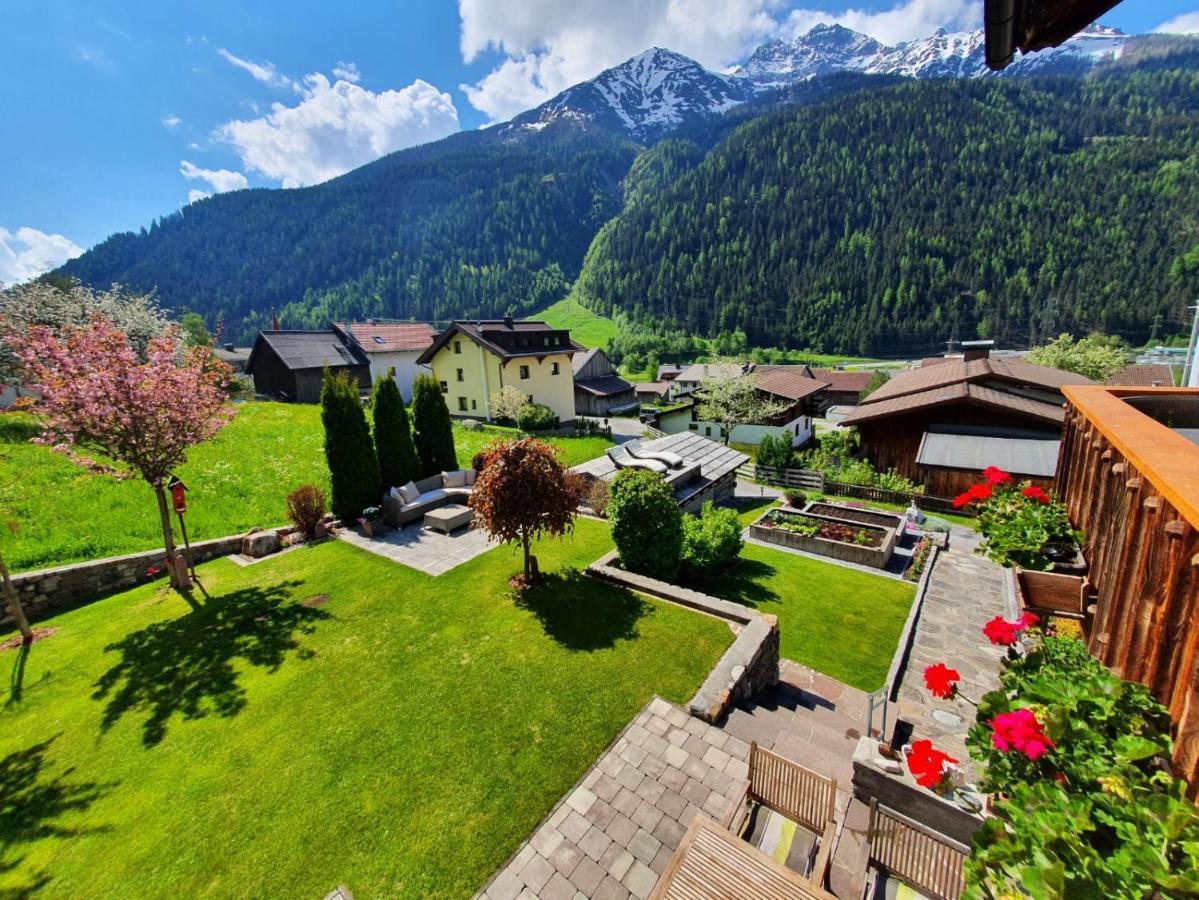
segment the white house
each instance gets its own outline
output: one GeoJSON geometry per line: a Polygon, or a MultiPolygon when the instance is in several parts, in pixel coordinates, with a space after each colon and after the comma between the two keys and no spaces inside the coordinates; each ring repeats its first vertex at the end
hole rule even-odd
{"type": "Polygon", "coordinates": [[[417,361],[421,354],[431,346],[438,332],[426,323],[379,323],[369,321],[337,324],[333,326],[347,344],[352,344],[365,353],[370,363],[371,382],[381,376],[394,378],[405,400],[411,401],[413,380],[418,373],[429,373],[429,367],[418,365],[417,361]]]}

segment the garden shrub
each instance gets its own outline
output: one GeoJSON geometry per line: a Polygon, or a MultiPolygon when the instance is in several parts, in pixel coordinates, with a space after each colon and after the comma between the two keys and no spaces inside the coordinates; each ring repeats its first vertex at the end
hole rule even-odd
{"type": "Polygon", "coordinates": [[[803,508],[807,501],[807,495],[802,490],[790,489],[784,492],[784,496],[787,503],[790,507],[797,509],[803,508]]]}
{"type": "Polygon", "coordinates": [[[438,383],[432,376],[421,374],[414,379],[412,405],[412,424],[421,477],[426,477],[458,468],[450,415],[438,383]]]}
{"type": "Polygon", "coordinates": [[[682,547],[683,531],[682,516],[670,486],[656,473],[640,469],[622,469],[612,483],[609,494],[608,516],[612,523],[613,538],[619,552],[622,565],[629,570],[665,580],[672,580],[677,574],[682,547]]]}
{"type": "Polygon", "coordinates": [[[310,538],[314,536],[318,525],[326,513],[327,503],[325,493],[314,485],[305,484],[292,491],[286,498],[287,517],[304,536],[310,538]]]}
{"type": "Polygon", "coordinates": [[[325,371],[321,392],[322,420],[325,433],[324,450],[331,478],[333,512],[344,523],[354,522],[366,507],[376,505],[380,499],[378,468],[374,448],[359,394],[359,384],[345,373],[325,371]]]}
{"type": "Polygon", "coordinates": [[[610,492],[608,483],[602,479],[595,479],[588,488],[585,495],[587,504],[597,516],[606,517],[608,509],[610,492]]]}
{"type": "Polygon", "coordinates": [[[420,466],[412,436],[408,416],[400,390],[391,377],[380,377],[374,384],[372,408],[374,429],[373,433],[380,475],[380,494],[421,477],[420,466]]]}
{"type": "Polygon", "coordinates": [[[777,469],[791,468],[794,462],[792,449],[788,436],[776,437],[770,434],[764,434],[759,444],[756,457],[757,465],[777,469]]]}
{"type": "Polygon", "coordinates": [[[543,404],[531,403],[522,408],[517,419],[517,426],[523,431],[530,432],[551,430],[557,427],[558,421],[557,416],[551,408],[543,404]]]}
{"type": "Polygon", "coordinates": [[[682,520],[683,536],[680,564],[684,576],[690,578],[711,574],[731,566],[738,558],[743,547],[742,526],[734,509],[715,507],[710,500],[703,505],[700,516],[685,515],[682,520]]]}

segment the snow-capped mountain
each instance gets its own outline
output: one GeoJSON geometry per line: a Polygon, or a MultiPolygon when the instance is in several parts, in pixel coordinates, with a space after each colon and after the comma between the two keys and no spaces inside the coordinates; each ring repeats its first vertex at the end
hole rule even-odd
{"type": "Polygon", "coordinates": [[[637,140],[650,140],[678,126],[691,117],[722,112],[742,102],[752,95],[744,81],[707,70],[696,61],[670,50],[652,48],[615,67],[605,70],[593,79],[571,87],[540,106],[514,118],[508,126],[539,130],[556,121],[570,119],[619,128],[637,140]]]}
{"type": "MultiPolygon", "coordinates": [[[[985,66],[983,30],[949,33],[942,29],[927,38],[890,46],[840,25],[818,25],[789,43],[776,39],[759,46],[742,65],[727,75],[708,70],[696,61],[673,51],[655,47],[568,89],[538,107],[513,118],[500,132],[543,129],[552,123],[566,121],[584,122],[620,131],[645,143],[697,118],[723,112],[766,91],[843,71],[913,77],[977,77],[995,75],[985,66]]],[[[1018,58],[1003,75],[1082,74],[1101,61],[1119,56],[1130,37],[1118,30],[1093,24],[1060,47],[1018,58]]]]}

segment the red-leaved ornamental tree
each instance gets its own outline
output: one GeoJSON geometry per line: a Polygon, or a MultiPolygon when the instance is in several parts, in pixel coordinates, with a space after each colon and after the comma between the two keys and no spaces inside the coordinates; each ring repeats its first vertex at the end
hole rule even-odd
{"type": "Polygon", "coordinates": [[[470,501],[480,525],[501,542],[521,544],[524,557],[523,580],[526,585],[540,577],[536,559],[531,552],[531,541],[542,535],[562,536],[572,530],[584,486],[559,463],[557,448],[535,437],[509,441],[492,441],[476,458],[476,466],[481,466],[470,501]]]}
{"type": "Polygon", "coordinates": [[[41,416],[42,434],[35,440],[67,454],[77,448],[98,451],[145,480],[155,492],[172,582],[176,583],[176,554],[164,485],[171,471],[185,461],[188,448],[213,436],[234,414],[225,390],[232,372],[205,347],[182,348],[177,327],[148,342],[143,360],[111,321],[97,314],[86,326],[62,328],[57,334],[43,325],[7,337],[22,367],[25,383],[38,397],[33,409],[41,416]]]}

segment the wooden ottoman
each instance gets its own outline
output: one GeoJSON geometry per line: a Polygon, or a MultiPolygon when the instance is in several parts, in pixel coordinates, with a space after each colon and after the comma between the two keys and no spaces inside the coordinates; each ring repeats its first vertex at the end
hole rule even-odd
{"type": "Polygon", "coordinates": [[[423,525],[426,528],[440,531],[447,535],[454,530],[467,525],[473,521],[473,511],[470,507],[456,503],[449,503],[428,512],[424,515],[423,525]]]}

